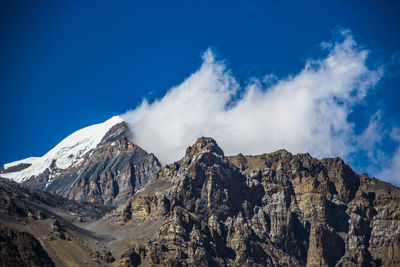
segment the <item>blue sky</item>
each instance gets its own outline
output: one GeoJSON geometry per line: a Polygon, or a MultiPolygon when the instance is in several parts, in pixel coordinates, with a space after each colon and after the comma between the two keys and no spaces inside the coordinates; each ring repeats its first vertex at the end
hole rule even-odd
{"type": "MultiPolygon", "coordinates": [[[[390,176],[389,172],[396,169],[394,159],[398,151],[400,119],[400,18],[400,5],[397,1],[174,1],[110,1],[78,1],[66,3],[27,1],[1,1],[0,6],[0,87],[2,92],[0,118],[3,127],[0,133],[0,164],[32,156],[41,156],[69,134],[82,127],[104,121],[112,116],[134,109],[146,98],[151,102],[155,99],[161,99],[171,88],[179,85],[204,65],[201,56],[211,47],[217,65],[221,63],[238,84],[241,94],[253,78],[263,80],[265,75],[273,74],[278,81],[300,74],[308,60],[325,58],[330,52],[321,48],[321,42],[342,42],[344,37],[339,33],[344,29],[350,30],[358,51],[364,50],[369,52],[365,65],[372,71],[382,70],[382,75],[376,83],[367,90],[366,96],[350,105],[346,118],[354,131],[353,137],[359,138],[371,124],[371,117],[376,123],[374,134],[366,141],[375,145],[364,149],[360,144],[343,156],[357,171],[390,176]]],[[[395,183],[397,178],[385,179],[395,183]]],[[[340,152],[332,151],[332,157],[340,152]]]]}

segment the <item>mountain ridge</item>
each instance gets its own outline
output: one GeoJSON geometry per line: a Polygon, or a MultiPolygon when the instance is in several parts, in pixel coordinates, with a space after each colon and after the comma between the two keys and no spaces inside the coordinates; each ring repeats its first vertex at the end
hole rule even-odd
{"type": "Polygon", "coordinates": [[[189,153],[179,161],[163,167],[151,183],[112,213],[105,222],[120,228],[141,229],[152,226],[155,220],[162,224],[157,230],[139,238],[120,256],[120,264],[142,264],[168,266],[240,266],[381,266],[397,266],[400,262],[398,241],[400,237],[400,189],[367,176],[355,174],[340,158],[317,160],[306,154],[293,155],[283,150],[258,156],[248,156],[248,166],[239,168],[237,159],[244,156],[226,157],[215,148],[215,141],[209,138],[199,138],[197,142],[188,149],[189,153]],[[258,168],[249,168],[251,157],[259,160],[258,168]],[[348,182],[351,177],[359,181],[355,184],[348,182]]]}
{"type": "MultiPolygon", "coordinates": [[[[294,155],[285,150],[259,155],[243,155],[227,156],[212,137],[199,137],[186,151],[184,157],[174,163],[162,166],[153,154],[149,154],[131,141],[129,129],[123,121],[110,128],[93,150],[82,158],[81,162],[64,170],[49,184],[50,171],[19,184],[0,179],[0,215],[0,235],[6,243],[0,241],[1,251],[9,251],[11,247],[21,248],[22,244],[19,240],[25,240],[34,246],[43,245],[35,251],[33,266],[45,258],[46,264],[60,266],[71,264],[101,266],[394,266],[400,266],[400,188],[363,174],[357,174],[340,158],[316,159],[307,153],[294,155]]],[[[27,255],[20,255],[14,262],[27,262],[27,255]]]]}

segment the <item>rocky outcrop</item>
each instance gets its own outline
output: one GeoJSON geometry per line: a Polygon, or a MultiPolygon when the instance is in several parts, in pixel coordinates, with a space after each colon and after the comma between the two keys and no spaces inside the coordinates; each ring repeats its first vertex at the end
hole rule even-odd
{"type": "Polygon", "coordinates": [[[4,169],[4,166],[1,166],[0,169],[0,173],[7,173],[19,171],[23,170],[29,167],[30,166],[32,165],[30,164],[25,163],[22,163],[18,164],[14,166],[12,166],[6,169],[4,169]]]}
{"type": "Polygon", "coordinates": [[[75,200],[83,200],[97,203],[117,206],[125,201],[132,196],[137,189],[151,181],[153,176],[160,170],[160,164],[154,155],[146,153],[143,149],[129,141],[129,129],[125,123],[121,122],[110,129],[101,142],[94,150],[86,154],[80,164],[76,164],[64,170],[53,169],[28,180],[23,184],[39,189],[54,193],[75,200]]]}
{"type": "Polygon", "coordinates": [[[163,223],[152,235],[140,240],[121,254],[119,262],[121,266],[136,266],[141,263],[153,266],[334,266],[396,266],[400,264],[399,256],[400,220],[399,215],[400,189],[364,175],[357,175],[339,158],[318,160],[307,154],[293,155],[284,150],[258,156],[242,156],[226,157],[212,138],[200,138],[194,145],[188,148],[185,156],[182,160],[164,167],[151,184],[114,212],[110,219],[120,225],[141,225],[155,218],[163,219],[163,223]],[[163,190],[160,184],[169,184],[163,190]]]}
{"type": "Polygon", "coordinates": [[[0,266],[37,266],[50,267],[55,265],[41,245],[36,238],[34,238],[30,233],[14,231],[6,227],[0,226],[0,266]]]}

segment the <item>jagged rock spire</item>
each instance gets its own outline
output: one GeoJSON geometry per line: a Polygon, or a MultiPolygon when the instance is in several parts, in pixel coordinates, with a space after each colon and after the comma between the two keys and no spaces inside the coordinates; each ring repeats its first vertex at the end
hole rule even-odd
{"type": "Polygon", "coordinates": [[[213,138],[209,137],[199,137],[193,145],[188,147],[186,150],[186,152],[185,156],[192,156],[197,154],[209,152],[210,153],[215,153],[215,154],[223,156],[225,154],[224,153],[213,138]]]}

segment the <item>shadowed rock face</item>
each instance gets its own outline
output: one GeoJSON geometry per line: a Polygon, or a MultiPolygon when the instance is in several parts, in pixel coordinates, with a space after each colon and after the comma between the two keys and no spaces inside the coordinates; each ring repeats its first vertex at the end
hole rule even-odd
{"type": "Polygon", "coordinates": [[[151,181],[153,176],[160,170],[160,164],[153,154],[148,154],[138,146],[130,142],[128,138],[130,133],[126,124],[122,122],[111,128],[102,141],[94,150],[85,157],[81,164],[75,165],[65,170],[53,170],[51,175],[47,172],[35,178],[28,180],[25,184],[30,186],[60,195],[75,200],[83,200],[98,203],[118,206],[132,196],[137,189],[151,181]]]}
{"type": "Polygon", "coordinates": [[[13,218],[28,218],[36,220],[42,220],[54,217],[57,212],[53,209],[58,209],[62,211],[61,215],[70,213],[75,219],[82,218],[93,221],[99,219],[108,212],[114,208],[112,207],[93,203],[73,201],[60,196],[27,187],[4,178],[0,178],[0,221],[6,217],[13,218]]]}
{"type": "Polygon", "coordinates": [[[7,228],[0,225],[0,266],[36,266],[51,267],[55,265],[41,245],[31,234],[24,232],[18,232],[7,228]]]}
{"type": "Polygon", "coordinates": [[[357,175],[340,158],[316,160],[307,154],[292,155],[284,150],[258,156],[242,156],[226,157],[212,138],[199,138],[195,144],[187,149],[186,155],[182,160],[164,167],[152,183],[113,213],[109,221],[118,221],[121,226],[128,224],[139,225],[156,218],[165,220],[160,228],[145,240],[139,240],[122,254],[120,264],[143,264],[169,266],[350,266],[400,266],[399,240],[400,236],[400,189],[364,175],[357,175]],[[167,189],[155,191],[156,184],[168,183],[167,189]]]}

